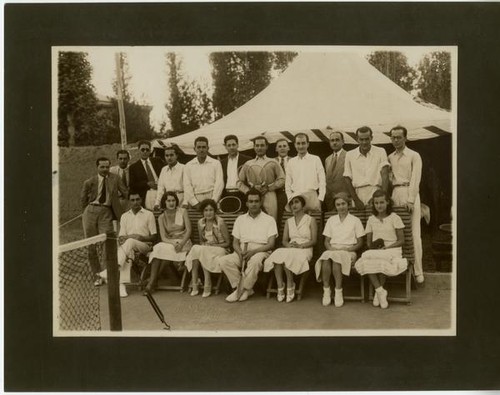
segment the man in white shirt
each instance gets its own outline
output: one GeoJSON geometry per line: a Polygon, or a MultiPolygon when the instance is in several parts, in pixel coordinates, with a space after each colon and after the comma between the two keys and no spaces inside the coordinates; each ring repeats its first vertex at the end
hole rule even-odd
{"type": "Polygon", "coordinates": [[[298,133],[294,139],[294,144],[297,151],[297,156],[289,160],[286,169],[286,175],[285,188],[288,201],[294,196],[301,194],[306,201],[305,211],[321,211],[321,204],[325,197],[326,189],[325,171],[319,156],[308,154],[309,138],[306,133],[298,133]]]}
{"type": "Polygon", "coordinates": [[[175,192],[181,206],[188,206],[184,201],[183,179],[184,165],[178,162],[177,146],[171,145],[164,148],[166,164],[162,169],[158,181],[158,185],[156,198],[153,211],[159,211],[160,209],[161,200],[165,192],[170,191],[175,192]]]}
{"type": "MultiPolygon", "coordinates": [[[[331,131],[329,138],[330,147],[332,150],[332,154],[327,157],[325,161],[326,183],[325,205],[327,211],[333,211],[335,208],[333,198],[337,193],[342,192],[348,193],[348,189],[343,175],[344,173],[344,169],[346,152],[343,148],[344,142],[344,137],[341,131],[331,131]]],[[[331,128],[326,128],[331,130],[331,128]]]]}
{"type": "Polygon", "coordinates": [[[372,130],[367,125],[356,129],[356,134],[359,145],[359,147],[346,153],[344,176],[349,193],[353,199],[356,207],[359,210],[364,209],[369,203],[375,190],[381,189],[387,192],[388,188],[388,182],[389,164],[387,159],[387,155],[384,149],[371,145],[373,134],[372,130]]]}
{"type": "Polygon", "coordinates": [[[134,190],[140,194],[144,207],[149,210],[153,209],[156,198],[158,179],[160,173],[163,166],[163,162],[159,158],[151,157],[151,142],[143,140],[138,142],[138,146],[140,153],[140,159],[132,164],[129,169],[130,179],[130,188],[134,190]]]}
{"type": "Polygon", "coordinates": [[[219,262],[221,269],[225,274],[234,290],[225,300],[229,302],[244,301],[254,293],[253,288],[259,273],[263,267],[263,262],[269,255],[274,246],[277,233],[277,228],[275,220],[272,217],[261,211],[262,203],[260,192],[253,188],[246,193],[246,204],[249,212],[240,216],[235,221],[232,233],[233,237],[233,245],[234,253],[216,258],[219,262]],[[246,262],[243,278],[241,276],[241,270],[243,262],[246,262]]]}
{"type": "Polygon", "coordinates": [[[276,161],[266,156],[267,150],[269,145],[267,139],[262,136],[257,136],[253,141],[256,157],[246,162],[241,169],[239,175],[238,187],[245,194],[252,188],[257,189],[262,197],[262,205],[265,211],[276,220],[278,215],[277,197],[275,191],[283,186],[285,181],[284,173],[282,169],[276,161]],[[249,177],[250,174],[260,170],[259,183],[254,186],[249,177]]]}
{"type": "MultiPolygon", "coordinates": [[[[276,141],[275,149],[278,155],[275,159],[279,164],[285,174],[286,174],[286,168],[288,161],[292,158],[288,156],[290,148],[287,138],[281,138],[276,141]]],[[[287,203],[287,197],[285,189],[283,184],[283,187],[276,189],[277,205],[278,214],[277,219],[277,224],[281,223],[281,219],[287,203]]]]}
{"type": "Polygon", "coordinates": [[[208,156],[208,138],[201,136],[195,139],[194,148],[197,156],[186,164],[184,168],[184,200],[188,203],[190,207],[198,208],[202,200],[211,199],[218,203],[224,188],[222,167],[220,161],[208,156]]]}
{"type": "MultiPolygon", "coordinates": [[[[114,166],[110,167],[110,172],[116,175],[121,179],[124,186],[129,190],[130,179],[129,172],[129,167],[130,155],[127,150],[119,150],[116,155],[118,164],[114,166]]],[[[119,195],[120,203],[126,212],[129,208],[129,204],[128,195],[123,195],[119,190],[119,195]]]]}
{"type": "MultiPolygon", "coordinates": [[[[119,286],[120,297],[128,297],[125,284],[130,282],[130,271],[136,251],[144,254],[152,250],[152,243],[157,239],[157,233],[154,215],[151,211],[144,209],[141,205],[141,199],[139,194],[132,190],[129,197],[131,208],[121,216],[118,242],[119,244],[117,254],[120,275],[119,286]]],[[[107,277],[107,271],[105,270],[98,275],[106,280],[107,277]]]]}
{"type": "Polygon", "coordinates": [[[406,146],[407,136],[407,129],[402,126],[396,126],[390,130],[391,140],[395,150],[388,158],[392,171],[392,187],[393,185],[392,198],[395,206],[405,206],[412,215],[412,234],[413,238],[415,259],[414,268],[416,279],[418,283],[424,282],[422,262],[422,252],[421,229],[420,225],[421,219],[421,211],[419,191],[419,185],[421,180],[422,168],[422,160],[419,154],[406,146]]]}
{"type": "Polygon", "coordinates": [[[245,198],[244,194],[238,189],[239,172],[244,163],[251,159],[249,156],[243,154],[238,151],[239,145],[238,137],[234,135],[228,135],[224,137],[224,145],[229,155],[221,160],[221,164],[223,172],[224,189],[221,197],[232,196],[238,197],[243,204],[245,198]]]}

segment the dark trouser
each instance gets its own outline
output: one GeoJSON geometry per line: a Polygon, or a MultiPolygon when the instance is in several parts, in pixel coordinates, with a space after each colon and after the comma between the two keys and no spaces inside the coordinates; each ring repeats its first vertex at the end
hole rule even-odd
{"type": "MultiPolygon", "coordinates": [[[[280,228],[280,226],[287,201],[287,196],[284,188],[281,188],[276,190],[277,202],[278,215],[277,216],[277,221],[278,231],[280,228]]],[[[277,241],[279,246],[280,245],[282,240],[281,237],[282,235],[280,234],[277,241]]]]}
{"type": "MultiPolygon", "coordinates": [[[[83,212],[82,219],[85,239],[91,237],[104,233],[113,231],[113,227],[112,223],[113,217],[112,211],[110,207],[88,205],[83,212]]],[[[88,247],[88,256],[91,269],[95,275],[104,269],[104,264],[100,264],[95,244],[88,247]]],[[[103,249],[102,253],[103,261],[104,263],[105,252],[103,243],[103,249]]]]}

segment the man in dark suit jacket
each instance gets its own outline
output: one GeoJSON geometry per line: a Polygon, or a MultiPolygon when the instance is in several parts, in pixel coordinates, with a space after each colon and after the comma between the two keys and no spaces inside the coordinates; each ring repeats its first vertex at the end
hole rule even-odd
{"type": "Polygon", "coordinates": [[[238,174],[243,164],[252,158],[239,152],[238,153],[239,141],[236,135],[229,135],[224,137],[224,145],[228,153],[228,156],[222,159],[221,163],[223,171],[223,175],[224,189],[222,194],[222,198],[228,196],[236,196],[242,201],[242,210],[245,206],[245,195],[237,188],[238,174]]]}
{"type": "Polygon", "coordinates": [[[155,202],[158,180],[161,170],[164,164],[159,158],[151,157],[151,142],[142,140],[138,142],[138,146],[140,153],[140,159],[129,166],[130,184],[130,188],[138,192],[146,209],[152,210],[155,202]]]}
{"type": "Polygon", "coordinates": [[[327,211],[333,211],[335,208],[333,201],[333,196],[340,191],[349,194],[347,185],[343,176],[346,152],[343,148],[344,142],[344,135],[339,131],[332,131],[329,137],[332,154],[327,157],[325,161],[326,181],[326,186],[325,205],[327,211]]]}
{"type": "MultiPolygon", "coordinates": [[[[97,170],[98,174],[86,180],[83,184],[81,192],[81,204],[84,211],[82,216],[83,222],[84,234],[86,238],[113,231],[112,221],[115,219],[119,220],[122,214],[122,208],[119,198],[119,192],[126,196],[127,194],[127,189],[119,177],[109,172],[110,166],[110,159],[103,157],[96,159],[97,170]]],[[[90,264],[94,274],[98,273],[103,269],[99,262],[95,246],[90,246],[88,251],[90,264]]],[[[100,278],[97,278],[95,285],[101,285],[100,278]]]]}

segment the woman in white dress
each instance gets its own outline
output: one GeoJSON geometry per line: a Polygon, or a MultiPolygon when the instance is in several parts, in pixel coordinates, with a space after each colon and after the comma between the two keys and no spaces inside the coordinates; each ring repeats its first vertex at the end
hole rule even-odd
{"type": "Polygon", "coordinates": [[[195,296],[199,294],[198,285],[200,263],[203,270],[204,276],[204,288],[202,297],[207,297],[211,295],[212,284],[211,281],[211,273],[221,273],[220,266],[216,258],[227,254],[230,243],[230,236],[226,225],[223,219],[216,215],[217,205],[215,201],[211,199],[206,199],[200,203],[200,209],[204,216],[198,222],[198,229],[201,243],[192,247],[186,259],[186,267],[188,271],[192,272],[192,289],[191,296],[195,296]]]}
{"type": "Polygon", "coordinates": [[[372,210],[374,215],[370,216],[366,224],[367,245],[369,250],[365,251],[355,265],[355,269],[362,275],[367,274],[375,290],[373,301],[375,307],[379,306],[384,309],[388,307],[387,296],[387,291],[383,287],[386,280],[386,276],[395,276],[403,272],[407,269],[407,259],[402,257],[402,247],[404,243],[404,225],[400,217],[392,211],[392,203],[389,197],[381,190],[374,191],[372,202],[372,210]]]}
{"type": "Polygon", "coordinates": [[[357,255],[356,252],[362,247],[364,232],[360,219],[348,213],[348,211],[351,201],[348,195],[341,191],[334,196],[334,204],[338,214],[329,218],[325,226],[323,234],[325,238],[324,244],[326,249],[315,264],[316,277],[318,282],[322,281],[323,285],[323,295],[322,302],[323,306],[327,306],[331,304],[331,297],[330,280],[332,273],[335,281],[335,290],[334,303],[336,307],[340,307],[344,304],[342,286],[343,275],[349,276],[352,264],[356,259],[357,255]]]}
{"type": "Polygon", "coordinates": [[[278,302],[282,302],[285,298],[285,286],[283,278],[283,270],[285,271],[287,292],[286,293],[286,302],[292,302],[295,296],[295,284],[293,276],[301,274],[309,270],[309,262],[312,257],[313,251],[313,247],[316,243],[317,239],[317,225],[315,219],[304,213],[305,200],[303,196],[299,195],[292,198],[289,205],[294,215],[286,221],[284,229],[282,243],[283,247],[276,250],[265,260],[264,267],[264,271],[268,272],[274,268],[277,284],[278,293],[277,298],[278,302]]]}
{"type": "Polygon", "coordinates": [[[157,284],[158,274],[166,261],[175,263],[178,271],[182,270],[186,255],[189,251],[192,245],[190,238],[191,234],[191,226],[187,211],[179,206],[179,201],[175,192],[167,191],[162,198],[162,205],[165,209],[158,219],[158,224],[162,241],[155,245],[149,257],[149,262],[151,265],[151,276],[145,291],[154,292],[157,284]]]}

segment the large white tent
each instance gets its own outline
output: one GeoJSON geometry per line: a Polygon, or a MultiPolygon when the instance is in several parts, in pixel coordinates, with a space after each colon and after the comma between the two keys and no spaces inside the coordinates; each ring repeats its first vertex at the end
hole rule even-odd
{"type": "Polygon", "coordinates": [[[284,137],[291,141],[294,134],[300,131],[307,133],[312,142],[328,141],[327,126],[345,132],[346,144],[355,144],[355,130],[362,125],[369,125],[374,131],[373,144],[386,144],[390,142],[387,132],[394,126],[398,124],[404,125],[409,131],[409,140],[427,139],[450,133],[451,119],[449,112],[425,106],[414,101],[413,97],[373,67],[362,56],[351,53],[301,53],[290,65],[287,70],[255,97],[231,113],[220,119],[195,131],[176,137],[155,141],[155,147],[163,147],[166,142],[176,143],[186,154],[193,154],[193,142],[196,137],[203,136],[209,138],[210,152],[215,155],[224,154],[223,137],[229,134],[236,134],[240,140],[240,149],[244,150],[252,148],[251,139],[259,135],[265,135],[271,143],[284,137]]]}

